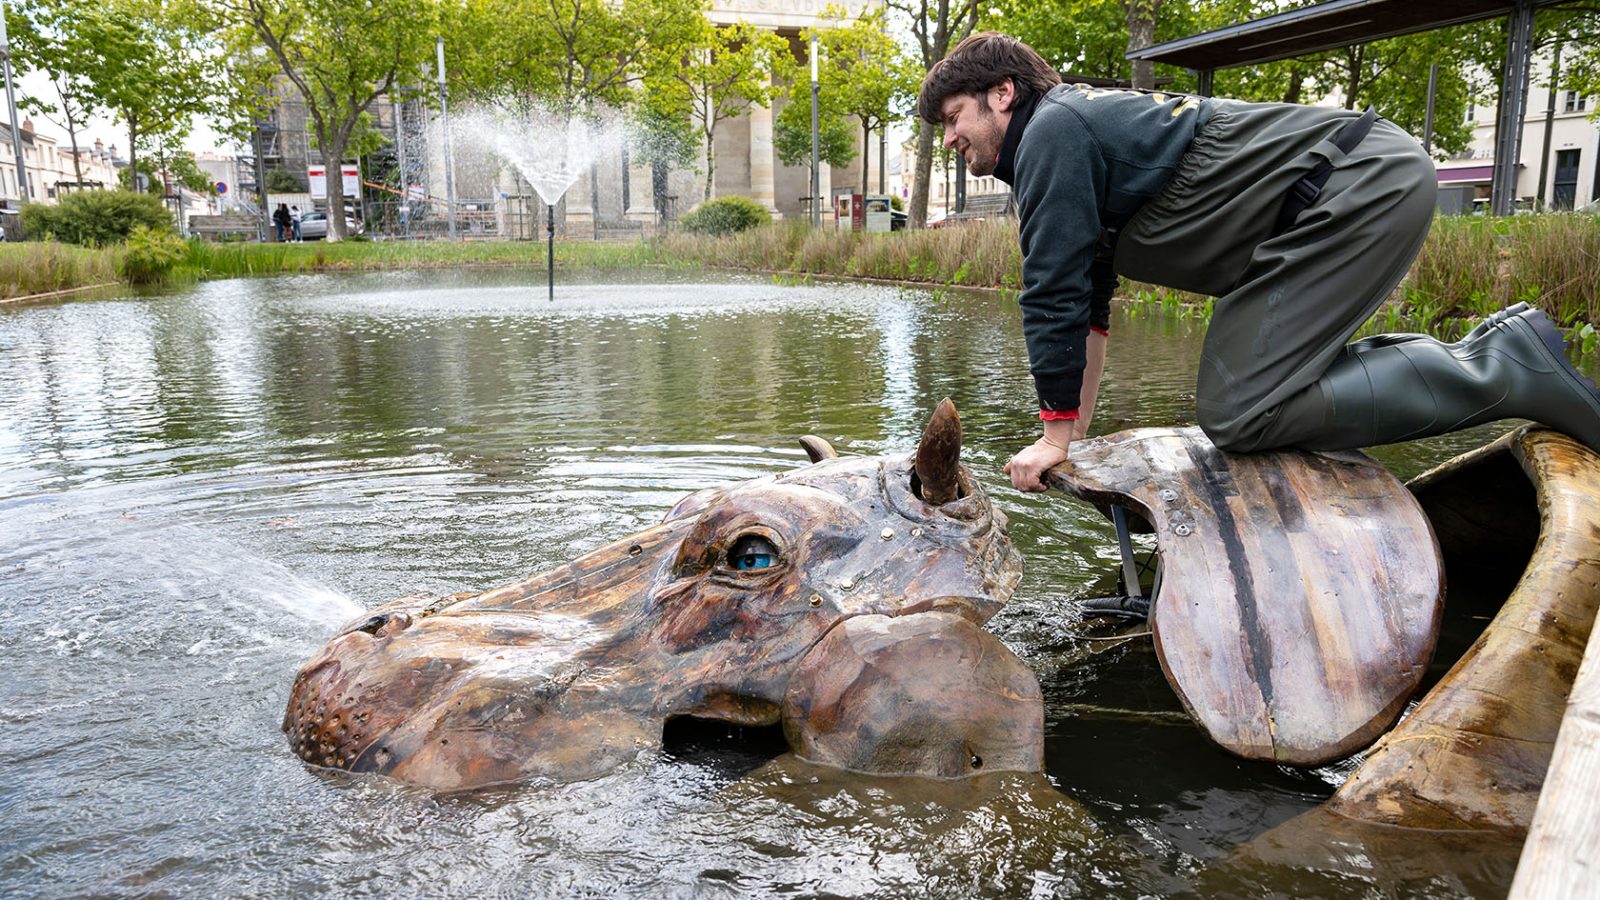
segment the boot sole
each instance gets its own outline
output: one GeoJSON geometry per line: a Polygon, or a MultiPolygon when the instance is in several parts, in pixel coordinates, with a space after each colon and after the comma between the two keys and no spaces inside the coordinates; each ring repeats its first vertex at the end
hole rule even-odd
{"type": "MultiPolygon", "coordinates": [[[[1600,387],[1571,364],[1566,357],[1566,342],[1554,324],[1540,309],[1530,309],[1505,319],[1504,326],[1530,331],[1536,337],[1553,369],[1565,377],[1569,384],[1579,389],[1587,399],[1590,411],[1600,419],[1600,387]]],[[[1589,441],[1584,441],[1593,451],[1600,452],[1600,447],[1589,441]]]]}

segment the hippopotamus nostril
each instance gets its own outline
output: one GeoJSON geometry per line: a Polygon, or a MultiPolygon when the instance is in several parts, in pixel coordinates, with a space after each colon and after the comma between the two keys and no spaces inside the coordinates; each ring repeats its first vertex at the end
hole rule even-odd
{"type": "Polygon", "coordinates": [[[388,622],[388,614],[381,614],[372,616],[361,624],[355,627],[352,631],[364,632],[370,635],[376,635],[379,630],[388,622]]]}

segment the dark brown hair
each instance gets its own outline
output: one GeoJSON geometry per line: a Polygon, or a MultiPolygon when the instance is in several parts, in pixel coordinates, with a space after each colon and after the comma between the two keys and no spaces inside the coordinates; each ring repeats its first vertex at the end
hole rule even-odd
{"type": "Polygon", "coordinates": [[[941,106],[948,97],[960,93],[975,95],[987,109],[986,92],[1009,78],[1016,88],[1019,104],[1038,94],[1042,94],[1061,82],[1060,75],[1033,49],[1014,37],[992,32],[974,33],[964,39],[943,59],[935,63],[925,76],[918,95],[917,110],[919,117],[932,124],[942,124],[941,106]]]}

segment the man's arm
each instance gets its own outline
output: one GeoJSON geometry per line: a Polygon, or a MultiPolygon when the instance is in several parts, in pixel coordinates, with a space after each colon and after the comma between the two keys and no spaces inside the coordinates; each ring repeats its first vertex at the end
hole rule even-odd
{"type": "Polygon", "coordinates": [[[1079,418],[1074,424],[1073,440],[1080,440],[1086,437],[1095,411],[1096,402],[1103,373],[1108,336],[1106,332],[1094,328],[1087,337],[1086,346],[1086,362],[1080,396],[1079,418]]]}
{"type": "Polygon", "coordinates": [[[1071,442],[1085,438],[1092,419],[1103,371],[1108,334],[1097,328],[1090,332],[1086,344],[1086,364],[1080,397],[1079,418],[1075,420],[1044,421],[1044,435],[1033,444],[1021,451],[1003,467],[1003,471],[1010,476],[1015,487],[1026,492],[1038,492],[1048,489],[1042,479],[1046,470],[1069,459],[1071,442]]]}

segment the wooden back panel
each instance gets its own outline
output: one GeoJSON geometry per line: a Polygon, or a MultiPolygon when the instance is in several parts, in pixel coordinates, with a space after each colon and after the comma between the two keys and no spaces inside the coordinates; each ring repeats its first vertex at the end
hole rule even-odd
{"type": "Polygon", "coordinates": [[[1071,460],[1048,473],[1047,484],[1100,506],[1121,505],[1149,521],[1157,535],[1163,579],[1150,622],[1164,672],[1186,708],[1213,740],[1240,756],[1294,765],[1316,765],[1340,759],[1368,745],[1395,721],[1426,671],[1438,634],[1444,580],[1439,550],[1423,512],[1402,484],[1369,457],[1356,453],[1332,455],[1293,451],[1235,455],[1217,450],[1197,427],[1178,429],[1136,429],[1073,444],[1071,460]]]}

